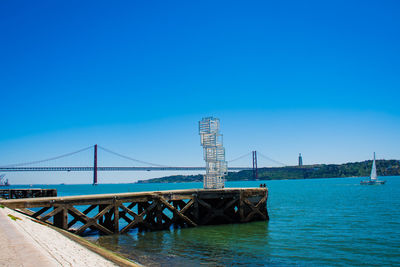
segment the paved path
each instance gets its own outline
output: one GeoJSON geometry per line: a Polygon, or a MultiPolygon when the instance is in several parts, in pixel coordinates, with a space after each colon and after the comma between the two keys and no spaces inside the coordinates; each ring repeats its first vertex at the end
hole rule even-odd
{"type": "Polygon", "coordinates": [[[40,266],[44,267],[51,266],[59,266],[59,263],[42,250],[38,244],[28,236],[22,233],[15,221],[14,221],[8,216],[6,208],[0,208],[0,266],[33,266],[37,267],[40,266]]]}
{"type": "Polygon", "coordinates": [[[0,266],[10,266],[14,267],[25,266],[41,267],[58,266],[72,266],[76,267],[80,266],[85,267],[89,266],[102,267],[107,267],[116,266],[115,264],[90,250],[75,242],[49,227],[34,222],[29,218],[13,210],[6,208],[0,208],[0,266]],[[19,218],[15,221],[8,216],[10,214],[19,218]]]}

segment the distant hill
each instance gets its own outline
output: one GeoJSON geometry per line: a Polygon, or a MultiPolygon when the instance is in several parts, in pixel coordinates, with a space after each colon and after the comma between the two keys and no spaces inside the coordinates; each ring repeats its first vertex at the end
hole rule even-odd
{"type": "MultiPolygon", "coordinates": [[[[258,168],[258,180],[273,180],[296,179],[328,178],[349,177],[358,177],[369,176],[372,164],[371,160],[368,161],[348,163],[338,165],[334,164],[325,164],[309,165],[300,167],[296,166],[269,168],[258,168]]],[[[180,175],[157,178],[146,180],[140,180],[136,183],[163,183],[186,182],[201,182],[203,179],[203,175],[180,175]]],[[[400,175],[400,160],[376,160],[378,176],[396,176],[400,175]]],[[[243,170],[245,171],[233,172],[229,172],[225,179],[228,181],[255,180],[253,177],[252,170],[243,170]]]]}

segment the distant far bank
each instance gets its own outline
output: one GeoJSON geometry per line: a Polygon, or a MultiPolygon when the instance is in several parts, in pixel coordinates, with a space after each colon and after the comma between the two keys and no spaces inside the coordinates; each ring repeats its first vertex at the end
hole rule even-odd
{"type": "MultiPolygon", "coordinates": [[[[274,167],[272,168],[258,168],[258,178],[254,179],[252,170],[247,170],[236,172],[229,172],[226,177],[226,181],[244,181],[267,180],[305,179],[324,178],[329,178],[362,177],[369,176],[372,164],[372,160],[348,163],[342,164],[319,164],[303,166],[274,167]]],[[[179,175],[163,177],[137,181],[137,183],[166,183],[189,182],[203,182],[203,175],[179,175]]],[[[400,176],[400,160],[376,160],[378,176],[400,176]]]]}

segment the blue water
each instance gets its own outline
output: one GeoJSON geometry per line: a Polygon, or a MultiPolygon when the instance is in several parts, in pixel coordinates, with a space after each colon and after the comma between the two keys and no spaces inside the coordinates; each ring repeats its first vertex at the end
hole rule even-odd
{"type": "MultiPolygon", "coordinates": [[[[158,266],[191,266],[195,265],[218,266],[234,265],[257,266],[320,266],[400,265],[400,177],[384,177],[387,181],[386,185],[376,186],[359,185],[360,178],[341,178],[301,180],[227,182],[226,187],[257,187],[261,183],[266,183],[269,190],[268,209],[270,217],[270,222],[256,222],[244,224],[209,226],[166,231],[135,233],[126,235],[100,236],[91,236],[87,238],[101,245],[147,265],[158,266]]],[[[58,190],[59,195],[74,195],[100,193],[133,192],[159,190],[194,188],[202,188],[202,183],[178,183],[176,184],[118,184],[93,186],[89,185],[69,185],[47,186],[58,190]]],[[[41,184],[36,187],[46,187],[41,184]]]]}

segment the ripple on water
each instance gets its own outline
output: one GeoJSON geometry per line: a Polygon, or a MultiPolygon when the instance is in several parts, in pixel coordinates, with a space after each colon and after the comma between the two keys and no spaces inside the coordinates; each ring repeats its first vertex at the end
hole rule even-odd
{"type": "MultiPolygon", "coordinates": [[[[141,262],[156,266],[195,266],[199,265],[214,266],[240,265],[249,266],[333,266],[400,265],[400,177],[386,177],[387,183],[383,186],[359,186],[360,178],[270,181],[265,181],[269,189],[268,209],[270,214],[270,221],[231,225],[209,226],[176,230],[133,234],[128,235],[95,237],[99,244],[137,259],[141,262]]],[[[258,186],[261,181],[227,183],[233,187],[243,187],[258,186]]],[[[187,188],[192,186],[188,183],[187,188]]]]}

